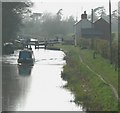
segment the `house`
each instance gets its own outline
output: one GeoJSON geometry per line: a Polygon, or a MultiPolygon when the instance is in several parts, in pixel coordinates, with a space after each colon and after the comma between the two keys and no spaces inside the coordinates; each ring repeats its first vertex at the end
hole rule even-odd
{"type": "Polygon", "coordinates": [[[75,37],[78,38],[78,37],[82,37],[82,29],[92,28],[93,25],[92,22],[91,22],[87,19],[87,15],[85,10],[84,12],[85,13],[81,15],[81,20],[79,22],[75,23],[74,28],[75,37]]]}
{"type": "Polygon", "coordinates": [[[102,18],[101,18],[95,22],[94,23],[94,28],[99,31],[103,33],[103,36],[99,38],[105,39],[108,40],[109,40],[110,35],[110,31],[109,27],[110,27],[108,22],[106,21],[102,18]]]}
{"type": "Polygon", "coordinates": [[[76,40],[77,39],[81,37],[82,38],[99,38],[107,40],[109,39],[109,33],[110,35],[109,30],[109,23],[102,18],[101,18],[93,23],[87,19],[87,15],[85,10],[84,12],[85,13],[81,15],[81,20],[79,22],[75,23],[74,28],[74,32],[76,40]]]}
{"type": "Polygon", "coordinates": [[[86,38],[91,38],[96,37],[96,38],[100,37],[104,37],[104,33],[101,31],[94,28],[88,28],[84,29],[81,29],[81,37],[86,38]]]}

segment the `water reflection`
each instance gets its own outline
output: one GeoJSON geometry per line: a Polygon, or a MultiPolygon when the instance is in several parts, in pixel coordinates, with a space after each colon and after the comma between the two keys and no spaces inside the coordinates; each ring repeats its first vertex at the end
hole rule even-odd
{"type": "Polygon", "coordinates": [[[31,75],[32,66],[26,65],[18,65],[18,69],[19,75],[23,76],[27,76],[31,75]]]}
{"type": "Polygon", "coordinates": [[[2,66],[2,110],[5,111],[15,111],[18,106],[22,108],[22,102],[23,104],[26,97],[26,93],[28,93],[24,90],[26,89],[30,89],[29,88],[31,82],[31,78],[29,77],[25,77],[19,76],[18,70],[17,69],[17,65],[10,64],[6,63],[3,63],[2,66]]]}

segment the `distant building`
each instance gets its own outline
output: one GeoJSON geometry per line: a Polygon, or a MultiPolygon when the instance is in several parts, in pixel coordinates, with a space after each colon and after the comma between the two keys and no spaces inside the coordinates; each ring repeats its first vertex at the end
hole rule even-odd
{"type": "Polygon", "coordinates": [[[85,13],[81,15],[81,20],[79,22],[75,23],[74,28],[75,39],[76,38],[81,38],[79,37],[84,38],[99,38],[107,40],[109,39],[109,23],[102,18],[101,18],[93,23],[87,19],[87,15],[85,10],[84,12],[85,13]]]}
{"type": "Polygon", "coordinates": [[[103,33],[103,36],[101,37],[100,38],[108,40],[109,38],[110,33],[109,28],[110,27],[108,22],[106,21],[102,18],[101,18],[94,23],[94,28],[99,31],[103,33]]]}
{"type": "Polygon", "coordinates": [[[86,38],[96,38],[94,37],[99,38],[103,38],[104,37],[104,33],[101,31],[94,28],[88,28],[84,29],[81,29],[81,37],[86,38]]]}
{"type": "Polygon", "coordinates": [[[74,28],[75,37],[77,38],[82,37],[82,29],[85,29],[92,28],[92,23],[87,19],[87,15],[85,10],[84,12],[85,13],[81,15],[81,20],[79,22],[75,23],[74,28]]]}

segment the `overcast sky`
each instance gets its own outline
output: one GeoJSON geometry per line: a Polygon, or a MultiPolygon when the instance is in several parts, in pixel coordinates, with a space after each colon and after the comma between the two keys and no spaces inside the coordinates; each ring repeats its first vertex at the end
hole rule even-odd
{"type": "MultiPolygon", "coordinates": [[[[91,12],[92,7],[93,9],[100,6],[104,6],[107,11],[108,14],[109,4],[109,0],[32,0],[34,3],[33,11],[36,12],[49,12],[54,13],[54,14],[58,12],[59,9],[62,9],[62,13],[64,17],[72,15],[75,17],[79,17],[77,18],[79,19],[82,12],[87,11],[88,14],[92,13],[91,12]]],[[[112,10],[118,9],[118,1],[120,1],[120,0],[111,0],[112,6],[112,10]]]]}

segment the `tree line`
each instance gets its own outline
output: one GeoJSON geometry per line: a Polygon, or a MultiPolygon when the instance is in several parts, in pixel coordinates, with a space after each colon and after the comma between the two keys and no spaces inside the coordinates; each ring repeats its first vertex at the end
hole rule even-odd
{"type": "Polygon", "coordinates": [[[73,26],[75,22],[74,18],[75,17],[71,16],[65,19],[61,19],[62,17],[61,15],[57,13],[58,14],[45,13],[43,14],[38,18],[40,19],[36,19],[32,18],[28,21],[25,22],[25,25],[23,29],[21,29],[22,33],[34,35],[32,36],[37,36],[35,35],[47,38],[61,37],[65,37],[69,35],[70,33],[72,36],[73,32],[73,26]]]}
{"type": "Polygon", "coordinates": [[[2,41],[3,43],[7,42],[11,42],[12,41],[17,37],[17,33],[23,25],[23,20],[28,13],[30,13],[29,7],[33,6],[32,5],[32,2],[2,2],[2,41]]]}
{"type": "MultiPolygon", "coordinates": [[[[48,38],[52,38],[58,36],[60,36],[68,39],[72,37],[73,33],[73,26],[77,20],[75,20],[75,17],[71,16],[68,17],[63,19],[63,16],[61,12],[62,10],[61,8],[56,14],[46,13],[41,13],[38,17],[38,14],[36,18],[35,15],[33,18],[34,13],[31,12],[30,7],[34,6],[32,2],[3,2],[2,5],[2,40],[3,44],[5,42],[14,40],[17,36],[19,31],[20,34],[29,34],[33,35],[42,36],[48,38]]],[[[95,8],[93,12],[94,12],[93,17],[94,21],[100,18],[101,17],[108,19],[108,16],[104,7],[98,7],[96,8],[95,8]]],[[[117,10],[114,10],[112,13],[112,17],[114,20],[113,26],[114,24],[118,16],[117,14],[117,10]]],[[[88,19],[91,20],[91,15],[90,16],[89,14],[88,19]]],[[[116,24],[118,24],[117,22],[116,24]]]]}

